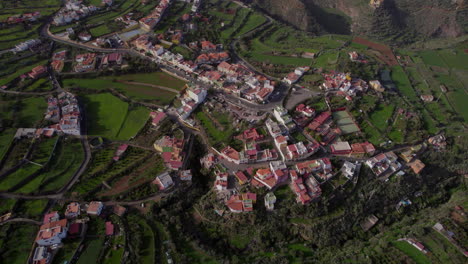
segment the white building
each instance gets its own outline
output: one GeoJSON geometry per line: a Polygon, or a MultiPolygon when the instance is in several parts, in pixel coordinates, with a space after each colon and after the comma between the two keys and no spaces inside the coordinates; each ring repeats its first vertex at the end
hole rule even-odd
{"type": "Polygon", "coordinates": [[[276,196],[271,192],[270,192],[266,194],[264,198],[265,204],[266,209],[271,211],[272,210],[274,209],[274,205],[276,202],[276,196]]]}

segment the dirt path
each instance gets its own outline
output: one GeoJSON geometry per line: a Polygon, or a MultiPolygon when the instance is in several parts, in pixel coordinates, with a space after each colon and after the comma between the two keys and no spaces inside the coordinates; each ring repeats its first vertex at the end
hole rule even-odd
{"type": "Polygon", "coordinates": [[[175,93],[179,94],[177,93],[181,92],[175,89],[162,86],[145,83],[136,82],[130,81],[117,80],[117,82],[124,83],[124,84],[137,85],[151,87],[167,91],[175,93]]]}

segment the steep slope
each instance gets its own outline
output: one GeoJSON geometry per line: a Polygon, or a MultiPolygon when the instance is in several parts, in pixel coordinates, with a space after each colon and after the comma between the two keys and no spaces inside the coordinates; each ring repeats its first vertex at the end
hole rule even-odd
{"type": "Polygon", "coordinates": [[[325,32],[342,34],[353,33],[363,34],[382,39],[392,39],[407,42],[418,38],[439,37],[455,37],[466,33],[468,26],[468,12],[466,0],[253,0],[257,5],[267,12],[301,29],[317,33],[325,32]]]}

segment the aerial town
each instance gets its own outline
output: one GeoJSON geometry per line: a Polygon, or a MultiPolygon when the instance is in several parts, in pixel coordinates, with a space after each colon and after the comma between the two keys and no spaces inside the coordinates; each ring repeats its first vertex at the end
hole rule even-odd
{"type": "MultiPolygon", "coordinates": [[[[0,58],[6,62],[0,69],[0,216],[0,262],[41,264],[128,263],[465,263],[467,255],[465,238],[466,174],[466,83],[468,48],[464,42],[437,49],[425,46],[397,47],[364,35],[314,34],[290,25],[290,21],[268,11],[259,1],[187,0],[52,0],[33,9],[31,0],[25,0],[15,6],[0,4],[7,10],[0,20],[0,35],[15,34],[15,39],[0,39],[0,58]]],[[[386,8],[382,1],[372,1],[366,6],[373,15],[386,8]]]]}

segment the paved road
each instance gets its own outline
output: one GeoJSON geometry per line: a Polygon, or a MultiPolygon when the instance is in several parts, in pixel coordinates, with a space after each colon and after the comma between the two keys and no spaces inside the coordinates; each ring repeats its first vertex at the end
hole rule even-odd
{"type": "Polygon", "coordinates": [[[9,223],[29,223],[37,225],[42,225],[42,222],[37,221],[32,219],[24,218],[14,218],[1,222],[0,221],[0,225],[3,225],[9,223]]]}

